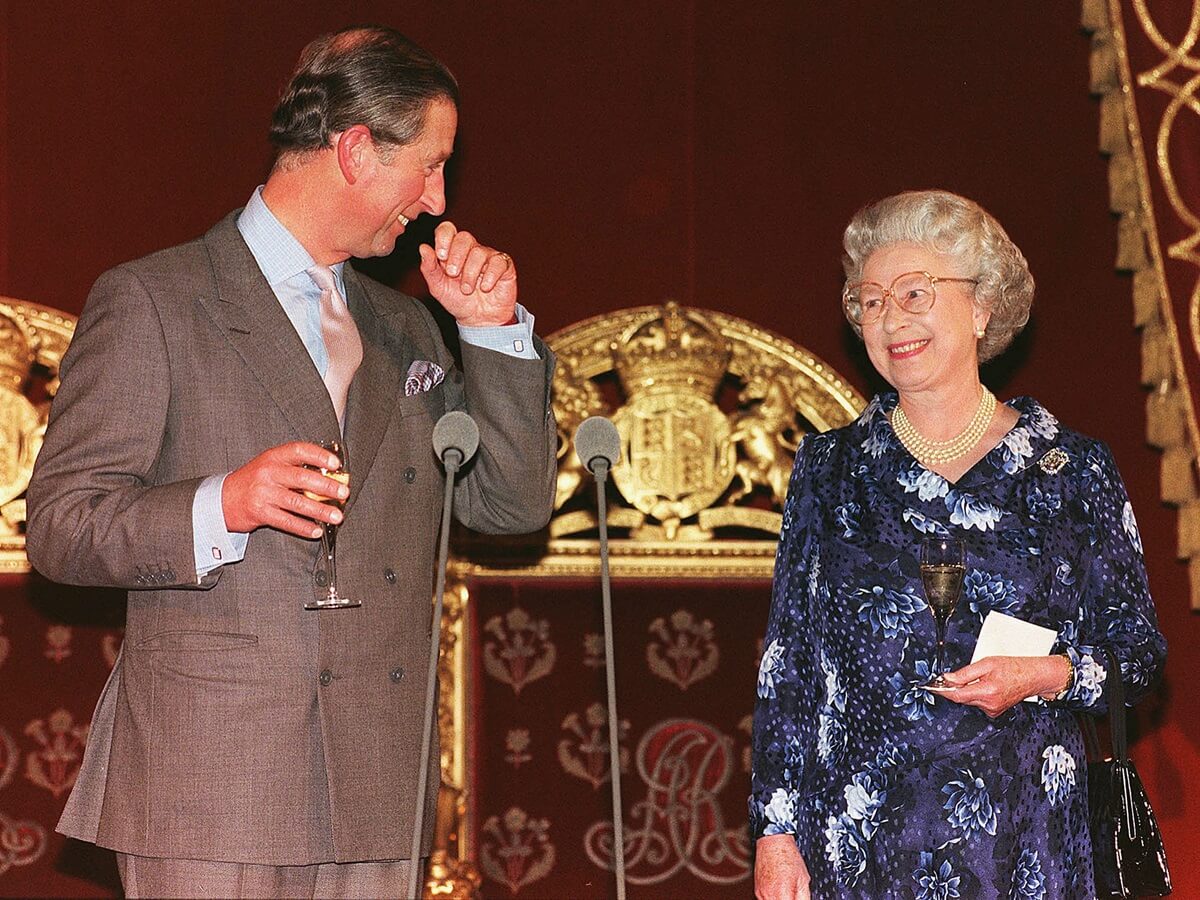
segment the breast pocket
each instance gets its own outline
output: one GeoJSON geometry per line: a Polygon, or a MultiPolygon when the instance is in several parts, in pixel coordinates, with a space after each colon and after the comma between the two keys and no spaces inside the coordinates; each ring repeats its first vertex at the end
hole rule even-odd
{"type": "Polygon", "coordinates": [[[405,417],[425,415],[436,420],[446,411],[446,399],[442,383],[427,390],[411,396],[401,397],[397,402],[396,408],[400,415],[405,417]]]}

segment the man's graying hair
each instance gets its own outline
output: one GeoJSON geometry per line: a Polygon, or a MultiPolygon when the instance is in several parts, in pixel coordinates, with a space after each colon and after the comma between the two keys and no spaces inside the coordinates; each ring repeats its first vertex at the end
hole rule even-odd
{"type": "Polygon", "coordinates": [[[417,139],[423,127],[429,102],[442,98],[458,105],[458,82],[442,63],[397,31],[382,27],[355,27],[319,37],[304,48],[296,68],[273,113],[270,140],[277,149],[280,161],[289,156],[330,147],[330,136],[357,124],[367,126],[377,144],[399,146],[417,139]]]}

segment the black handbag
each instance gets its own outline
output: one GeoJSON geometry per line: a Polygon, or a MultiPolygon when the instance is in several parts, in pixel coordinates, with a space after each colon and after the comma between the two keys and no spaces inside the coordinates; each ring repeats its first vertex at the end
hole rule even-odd
{"type": "Polygon", "coordinates": [[[1094,717],[1083,715],[1089,758],[1087,772],[1090,828],[1097,897],[1129,899],[1144,896],[1165,896],[1171,893],[1171,881],[1160,831],[1140,778],[1127,754],[1126,711],[1119,665],[1112,654],[1108,653],[1109,668],[1105,688],[1108,703],[1112,757],[1102,760],[1094,717]]]}

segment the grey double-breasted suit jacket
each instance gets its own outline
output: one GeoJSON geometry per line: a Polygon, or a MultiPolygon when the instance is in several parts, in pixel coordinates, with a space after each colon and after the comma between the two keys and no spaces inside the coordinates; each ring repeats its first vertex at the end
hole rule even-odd
{"type": "Polygon", "coordinates": [[[536,530],[546,522],[553,495],[555,428],[548,401],[553,357],[539,342],[543,360],[522,360],[464,345],[462,371],[454,365],[425,307],[346,268],[346,297],[362,337],[364,358],[349,391],[345,428],[351,491],[338,540],[339,585],[361,608],[308,612],[303,603],[320,593],[316,543],[264,528],[251,533],[244,558],[196,580],[191,505],[201,479],[237,468],[267,448],[286,442],[338,436],[338,423],[321,378],[236,228],[233,213],[200,239],[118,267],[97,280],[61,367],[62,379],[28,495],[28,549],[33,566],[55,581],[129,589],[127,628],[122,652],[97,709],[83,767],[59,827],[69,835],[133,854],[283,865],[407,858],[410,849],[443,475],[430,447],[432,426],[445,410],[464,407],[480,425],[481,447],[455,489],[458,519],[487,533],[536,530]],[[413,360],[433,360],[448,373],[440,386],[406,398],[404,377],[413,360]]]}

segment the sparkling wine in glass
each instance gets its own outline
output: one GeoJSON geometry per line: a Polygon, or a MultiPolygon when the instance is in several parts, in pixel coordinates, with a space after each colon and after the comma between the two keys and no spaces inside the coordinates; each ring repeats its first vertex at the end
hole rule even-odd
{"type": "Polygon", "coordinates": [[[935,661],[929,686],[938,688],[946,686],[944,675],[944,653],[946,634],[949,620],[954,612],[960,597],[965,573],[965,551],[963,543],[959,538],[934,536],[925,539],[922,543],[920,553],[920,569],[925,596],[935,621],[937,641],[935,661]]]}
{"type": "MultiPolygon", "coordinates": [[[[322,522],[321,550],[323,570],[327,581],[327,592],[326,596],[305,603],[305,609],[330,609],[354,607],[360,606],[362,602],[341,596],[337,586],[336,561],[336,542],[338,525],[322,522]]],[[[334,440],[322,440],[317,442],[325,450],[337,456],[340,464],[336,470],[311,466],[305,467],[318,471],[323,475],[349,487],[350,476],[344,467],[345,456],[341,442],[334,440]]],[[[341,501],[306,491],[305,495],[311,499],[332,505],[341,506],[341,501]]]]}

